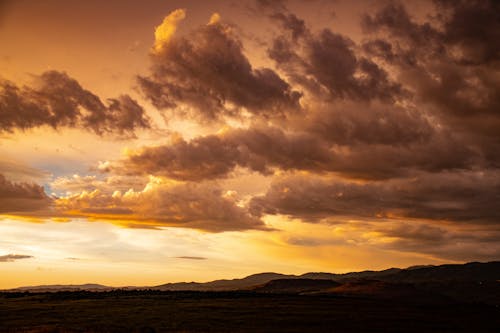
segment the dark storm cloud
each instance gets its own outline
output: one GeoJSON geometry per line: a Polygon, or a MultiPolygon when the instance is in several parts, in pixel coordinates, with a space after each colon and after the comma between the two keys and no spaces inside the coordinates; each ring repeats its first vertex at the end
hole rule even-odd
{"type": "Polygon", "coordinates": [[[26,259],[33,258],[33,256],[27,255],[11,254],[6,255],[0,256],[0,262],[11,262],[22,259],[26,259]]]}
{"type": "Polygon", "coordinates": [[[398,219],[411,218],[485,224],[497,223],[500,218],[500,214],[496,208],[500,198],[500,173],[496,170],[480,171],[429,173],[423,173],[412,178],[395,179],[382,182],[354,183],[336,179],[320,178],[312,176],[300,176],[288,177],[274,182],[264,196],[254,198],[249,206],[254,214],[283,214],[313,222],[334,217],[344,217],[374,219],[380,218],[398,219]]]}
{"type": "MultiPolygon", "coordinates": [[[[152,174],[188,181],[198,181],[229,176],[237,166],[268,175],[283,171],[301,171],[367,180],[366,185],[344,182],[330,184],[318,183],[309,175],[298,184],[293,180],[296,192],[276,190],[276,183],[265,196],[253,199],[251,211],[269,214],[285,214],[316,221],[346,215],[367,218],[394,215],[411,218],[490,223],[499,222],[492,199],[498,199],[498,180],[500,119],[498,115],[498,65],[495,61],[494,33],[487,32],[476,41],[456,23],[462,20],[479,34],[483,28],[475,25],[479,16],[487,26],[495,27],[493,5],[488,2],[441,2],[436,6],[443,9],[434,21],[418,22],[410,16],[404,6],[395,2],[362,19],[367,37],[360,46],[348,37],[329,29],[311,31],[303,20],[287,10],[283,3],[278,6],[260,2],[266,16],[276,22],[280,30],[271,43],[268,54],[293,85],[285,91],[304,90],[302,113],[288,115],[285,122],[268,127],[252,124],[246,129],[229,129],[222,133],[195,138],[190,141],[180,139],[170,144],[139,149],[120,162],[116,171],[135,174],[152,174]],[[332,201],[330,192],[351,194],[332,201]],[[481,45],[477,54],[472,54],[473,45],[481,45]],[[485,176],[475,176],[484,169],[485,176]]],[[[242,85],[237,77],[248,78],[245,82],[256,82],[252,77],[255,71],[241,52],[242,45],[220,22],[200,28],[187,37],[173,38],[161,53],[153,55],[153,73],[141,83],[147,94],[158,106],[173,107],[181,101],[203,111],[206,118],[216,118],[240,107],[247,108],[256,115],[270,116],[251,103],[262,93],[254,88],[255,84],[242,85]],[[231,71],[220,64],[221,58],[213,54],[206,40],[213,41],[231,71]],[[233,93],[244,87],[251,99],[239,98],[233,93]],[[236,105],[232,110],[223,107],[226,100],[236,105]],[[231,91],[223,85],[231,82],[231,91]],[[225,69],[215,74],[214,68],[225,69]]],[[[263,94],[260,102],[280,100],[280,94],[263,94]]],[[[288,113],[282,102],[278,108],[268,107],[267,111],[288,113]]]]}
{"type": "Polygon", "coordinates": [[[43,187],[33,183],[19,182],[12,182],[8,180],[0,173],[0,213],[22,213],[33,212],[47,208],[51,203],[52,199],[45,194],[43,187]]]}
{"type": "Polygon", "coordinates": [[[335,172],[351,178],[372,179],[386,179],[412,174],[420,170],[436,172],[445,170],[470,169],[481,163],[482,157],[476,152],[449,134],[433,130],[426,120],[397,109],[391,110],[374,110],[371,106],[367,115],[363,117],[363,111],[335,112],[329,110],[324,113],[319,113],[310,119],[303,119],[300,124],[305,130],[287,132],[277,127],[261,126],[254,126],[247,129],[230,129],[221,133],[195,138],[190,141],[177,139],[170,144],[142,148],[128,153],[127,158],[113,165],[114,172],[129,174],[153,174],[181,180],[200,180],[227,177],[238,166],[267,175],[273,174],[277,170],[302,170],[320,173],[335,172]]]}
{"type": "Polygon", "coordinates": [[[428,141],[406,145],[393,145],[387,144],[340,146],[336,147],[332,150],[335,154],[333,158],[332,167],[330,171],[334,171],[348,177],[370,180],[387,179],[405,176],[410,176],[419,171],[437,172],[456,170],[472,169],[484,163],[475,151],[450,137],[446,135],[437,134],[428,141]]]}
{"type": "Polygon", "coordinates": [[[488,227],[461,228],[454,225],[445,225],[435,226],[427,224],[409,223],[400,223],[397,225],[386,228],[373,228],[384,237],[389,237],[393,240],[383,247],[393,250],[412,252],[423,252],[447,260],[474,261],[482,260],[487,261],[498,258],[500,254],[500,247],[497,240],[500,236],[500,229],[488,227]]]}
{"type": "MultiPolygon", "coordinates": [[[[365,15],[361,23],[366,33],[383,27],[388,28],[393,36],[403,38],[412,45],[429,45],[430,42],[435,42],[439,37],[439,32],[427,22],[423,24],[418,24],[413,21],[403,4],[396,2],[390,2],[382,8],[372,15],[365,15]]],[[[413,51],[418,52],[418,50],[413,51]]]]}
{"type": "Polygon", "coordinates": [[[179,139],[170,145],[159,146],[155,147],[147,147],[129,154],[127,159],[124,163],[122,170],[126,173],[135,174],[152,174],[165,176],[176,179],[187,180],[199,180],[215,178],[224,176],[231,172],[238,163],[240,159],[237,143],[228,142],[214,135],[197,138],[189,142],[179,139]]]}
{"type": "Polygon", "coordinates": [[[282,28],[291,32],[291,36],[293,41],[297,41],[298,38],[303,36],[308,32],[305,23],[305,21],[297,17],[296,15],[289,13],[286,14],[281,12],[278,12],[271,15],[271,18],[281,22],[282,28]]]}
{"type": "Polygon", "coordinates": [[[363,23],[366,31],[374,36],[363,45],[366,51],[386,61],[399,76],[413,96],[414,101],[420,105],[427,108],[446,125],[481,146],[485,154],[493,155],[493,151],[498,151],[500,127],[500,49],[498,42],[500,35],[500,4],[495,1],[435,1],[435,7],[438,14],[433,21],[418,23],[408,13],[404,6],[394,3],[387,5],[374,14],[365,16],[363,23]]]}
{"type": "Polygon", "coordinates": [[[427,142],[438,134],[425,114],[414,108],[406,108],[384,104],[370,103],[351,103],[340,103],[319,107],[309,115],[306,121],[302,120],[297,126],[301,126],[309,132],[331,143],[339,145],[353,146],[358,144],[369,145],[383,144],[399,146],[427,142]]]}
{"type": "Polygon", "coordinates": [[[65,127],[75,127],[89,129],[98,134],[113,132],[120,134],[132,134],[135,129],[149,127],[149,122],[142,107],[127,95],[123,95],[115,99],[109,99],[107,105],[91,92],[85,89],[74,79],[70,77],[65,73],[56,71],[48,71],[36,77],[32,86],[17,87],[14,83],[7,81],[0,81],[0,131],[12,131],[16,129],[24,130],[42,126],[50,126],[54,128],[65,127]]]}
{"type": "Polygon", "coordinates": [[[366,101],[376,99],[390,101],[405,93],[399,83],[392,81],[385,70],[369,59],[356,53],[356,44],[348,37],[334,32],[329,29],[324,29],[316,33],[310,32],[305,26],[304,22],[292,14],[276,13],[270,16],[279,22],[285,30],[291,32],[291,38],[284,34],[277,36],[268,51],[269,56],[275,61],[277,66],[285,72],[292,82],[303,87],[317,96],[321,96],[327,93],[334,99],[361,100],[366,101]]]}
{"type": "Polygon", "coordinates": [[[275,11],[288,11],[286,4],[289,1],[285,0],[256,0],[255,3],[255,8],[259,11],[266,11],[270,10],[274,12],[275,11]]]}
{"type": "Polygon", "coordinates": [[[173,109],[177,107],[188,106],[197,118],[212,120],[225,116],[239,116],[241,109],[245,108],[250,113],[268,118],[283,117],[286,112],[299,109],[300,92],[295,91],[275,72],[268,68],[253,68],[249,61],[243,53],[243,45],[234,32],[231,26],[216,21],[200,27],[185,36],[174,36],[163,44],[161,48],[152,52],[151,57],[153,62],[150,75],[138,77],[138,82],[144,94],[159,109],[173,109]]]}
{"type": "Polygon", "coordinates": [[[458,47],[463,51],[458,60],[466,64],[482,64],[499,61],[500,52],[500,46],[497,42],[500,37],[500,2],[491,0],[464,1],[436,0],[437,10],[441,13],[444,31],[444,38],[447,44],[453,45],[458,47]]]}
{"type": "Polygon", "coordinates": [[[160,175],[181,180],[199,180],[226,177],[237,166],[245,167],[265,174],[273,173],[273,168],[288,169],[316,169],[320,172],[330,160],[329,151],[327,147],[310,135],[304,134],[287,134],[278,128],[270,127],[257,127],[249,129],[233,129],[218,135],[212,135],[196,138],[188,142],[182,139],[177,140],[171,144],[154,147],[146,147],[131,153],[115,170],[119,172],[142,174],[141,173],[160,175]]]}

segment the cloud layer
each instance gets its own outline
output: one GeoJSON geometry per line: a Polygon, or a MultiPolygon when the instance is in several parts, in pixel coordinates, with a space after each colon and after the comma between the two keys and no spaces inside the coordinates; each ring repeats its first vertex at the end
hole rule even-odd
{"type": "MultiPolygon", "coordinates": [[[[497,207],[500,200],[500,23],[500,7],[496,1],[435,1],[425,9],[425,15],[412,16],[403,2],[376,3],[374,10],[361,16],[361,38],[339,33],[333,24],[326,28],[314,26],[286,7],[286,2],[256,1],[260,20],[266,20],[273,31],[256,37],[265,65],[254,66],[248,55],[248,36],[215,12],[205,24],[186,31],[177,28],[190,16],[184,8],[173,11],[155,28],[155,40],[150,50],[150,70],[137,76],[137,84],[142,95],[168,119],[179,119],[199,125],[201,135],[163,137],[154,145],[134,145],[118,160],[105,162],[99,175],[60,177],[52,182],[51,188],[64,193],[58,198],[49,198],[40,186],[0,178],[0,213],[30,211],[51,207],[50,215],[106,219],[134,227],[178,226],[215,232],[246,229],[271,230],[264,222],[271,216],[364,230],[353,235],[382,248],[418,251],[449,258],[492,257],[500,253],[496,246],[490,251],[472,251],[474,244],[490,244],[492,235],[498,235],[500,218],[497,207]],[[242,174],[259,173],[270,184],[263,192],[241,195],[228,184],[242,174]]],[[[33,87],[19,87],[11,82],[0,83],[0,130],[7,131],[45,126],[87,128],[96,133],[129,134],[152,126],[142,107],[127,95],[104,102],[63,72],[49,71],[36,78],[33,87]]],[[[290,238],[289,243],[299,246],[317,246],[330,240],[290,238]]]]}
{"type": "Polygon", "coordinates": [[[312,222],[347,217],[353,219],[416,219],[484,224],[496,224],[500,218],[499,213],[496,209],[500,191],[500,173],[496,171],[464,172],[423,173],[410,179],[402,178],[383,181],[359,183],[349,182],[336,178],[316,177],[308,175],[285,177],[274,182],[265,196],[253,198],[251,207],[256,216],[267,213],[288,215],[312,222]]]}
{"type": "MultiPolygon", "coordinates": [[[[182,181],[204,181],[232,177],[235,169],[244,168],[275,178],[267,192],[250,200],[247,208],[253,216],[283,215],[311,222],[339,223],[351,219],[370,221],[433,221],[437,224],[496,226],[500,220],[495,207],[500,195],[498,162],[500,119],[498,104],[499,54],[493,41],[495,34],[477,24],[480,17],[484,25],[493,28],[498,24],[494,13],[497,5],[489,1],[452,3],[437,1],[434,8],[445,13],[433,21],[417,21],[397,2],[382,6],[375,12],[364,16],[361,22],[365,35],[360,44],[330,29],[312,31],[306,22],[282,6],[264,6],[269,19],[276,24],[278,32],[270,42],[267,52],[290,91],[296,91],[301,105],[299,112],[282,104],[275,104],[285,116],[279,123],[253,106],[218,87],[218,79],[233,83],[231,89],[240,87],[232,69],[245,67],[250,74],[253,70],[251,66],[243,66],[240,50],[224,57],[227,67],[217,65],[220,59],[209,64],[208,41],[223,55],[234,42],[231,27],[218,21],[177,39],[173,36],[160,54],[153,55],[152,79],[165,66],[173,66],[172,75],[160,76],[174,82],[156,81],[155,89],[145,92],[149,98],[174,98],[158,106],[173,108],[181,101],[191,105],[196,112],[214,112],[229,115],[223,103],[209,102],[201,91],[219,92],[235,105],[234,112],[250,111],[253,115],[252,121],[243,127],[227,127],[218,133],[197,137],[188,141],[177,137],[169,143],[129,151],[125,159],[114,164],[114,172],[136,175],[152,174],[182,181]],[[183,75],[188,86],[212,83],[211,89],[191,89],[192,96],[174,94],[178,68],[197,72],[193,75],[183,75]],[[180,45],[189,57],[204,55],[178,65],[180,45]],[[216,41],[223,36],[227,39],[222,48],[216,41]]],[[[411,240],[419,231],[409,223],[408,227],[387,232],[411,240]]],[[[260,95],[250,84],[246,89],[248,94],[260,95]]],[[[426,231],[441,229],[428,226],[426,231]]],[[[270,95],[263,94],[262,102],[270,95]]],[[[208,118],[219,117],[212,113],[208,118]]]]}

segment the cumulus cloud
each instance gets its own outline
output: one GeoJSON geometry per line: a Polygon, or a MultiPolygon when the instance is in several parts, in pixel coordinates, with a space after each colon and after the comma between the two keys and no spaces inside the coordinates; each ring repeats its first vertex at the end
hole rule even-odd
{"type": "Polygon", "coordinates": [[[168,44],[177,30],[177,25],[185,18],[186,14],[186,9],[177,9],[165,17],[163,21],[160,25],[156,27],[155,32],[155,43],[153,48],[154,52],[159,53],[163,50],[164,47],[168,46],[168,44]]]}
{"type": "Polygon", "coordinates": [[[148,177],[131,177],[115,175],[111,175],[105,178],[94,175],[85,175],[73,174],[75,175],[58,177],[51,182],[50,186],[52,190],[68,194],[86,191],[92,191],[97,188],[108,192],[121,191],[126,191],[130,189],[136,190],[143,189],[148,181],[148,177]]]}
{"type": "Polygon", "coordinates": [[[64,218],[79,217],[107,221],[135,228],[183,227],[215,232],[254,229],[269,230],[260,218],[251,215],[245,207],[241,205],[232,191],[225,191],[218,184],[209,182],[197,183],[176,182],[156,177],[150,177],[148,181],[141,177],[128,177],[114,176],[104,179],[99,179],[95,176],[58,177],[51,185],[54,190],[65,191],[62,195],[49,197],[41,186],[32,183],[12,182],[0,174],[0,214],[8,214],[14,216],[30,216],[44,218],[64,218]]]}
{"type": "Polygon", "coordinates": [[[295,91],[274,71],[268,68],[254,68],[243,53],[243,45],[231,26],[219,20],[210,20],[209,24],[201,26],[185,36],[174,35],[175,27],[180,19],[185,15],[184,11],[177,10],[171,13],[157,29],[156,42],[151,56],[152,62],[150,74],[138,77],[139,85],[144,94],[157,107],[161,109],[177,110],[182,108],[198,119],[214,120],[224,116],[241,116],[242,110],[268,118],[283,117],[286,111],[299,109],[300,92],[295,91]]]}
{"type": "Polygon", "coordinates": [[[214,232],[251,229],[258,229],[265,230],[266,226],[260,219],[252,216],[233,199],[215,184],[207,183],[179,183],[152,177],[146,186],[140,191],[129,190],[125,192],[116,191],[110,193],[97,188],[92,191],[87,191],[55,199],[55,206],[60,213],[69,216],[77,216],[95,218],[114,221],[133,227],[151,227],[172,226],[192,228],[214,232]]]}
{"type": "Polygon", "coordinates": [[[6,254],[8,255],[4,255],[0,256],[0,262],[11,262],[22,259],[26,259],[33,258],[33,256],[28,255],[10,254],[6,254]]]}
{"type": "Polygon", "coordinates": [[[49,126],[54,128],[65,127],[75,127],[91,130],[98,134],[112,132],[123,135],[132,134],[135,129],[150,128],[149,122],[144,110],[137,102],[127,95],[123,95],[109,100],[105,103],[97,96],[84,88],[74,79],[63,72],[53,71],[47,71],[35,78],[33,85],[20,87],[9,81],[0,81],[0,131],[9,132],[16,129],[25,130],[42,126],[49,126]]]}

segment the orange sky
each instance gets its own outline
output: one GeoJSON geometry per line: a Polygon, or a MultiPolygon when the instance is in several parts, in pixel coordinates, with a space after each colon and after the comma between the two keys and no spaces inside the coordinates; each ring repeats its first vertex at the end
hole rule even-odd
{"type": "Polygon", "coordinates": [[[238,277],[264,271],[303,273],[309,271],[343,272],[357,270],[498,259],[500,172],[499,58],[494,3],[486,1],[480,6],[459,2],[307,1],[96,1],[72,2],[52,1],[5,1],[0,3],[0,258],[0,289],[36,284],[99,283],[110,285],[152,285],[175,281],[200,281],[238,277]]]}

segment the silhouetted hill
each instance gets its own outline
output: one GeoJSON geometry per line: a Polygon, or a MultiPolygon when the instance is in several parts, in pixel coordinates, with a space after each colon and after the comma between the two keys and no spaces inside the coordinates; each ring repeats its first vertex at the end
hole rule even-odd
{"type": "Polygon", "coordinates": [[[403,269],[395,268],[391,268],[385,270],[379,271],[375,271],[369,270],[358,272],[352,272],[340,274],[326,273],[321,272],[311,273],[306,273],[299,276],[300,278],[317,279],[329,279],[339,281],[351,279],[370,278],[376,278],[393,274],[401,271],[403,269]]]}
{"type": "Polygon", "coordinates": [[[79,285],[50,285],[30,286],[15,288],[9,291],[17,291],[21,292],[26,291],[40,292],[61,291],[78,291],[82,290],[91,291],[103,291],[112,289],[114,288],[98,284],[83,284],[79,285]]]}
{"type": "Polygon", "coordinates": [[[375,276],[379,279],[387,281],[408,282],[420,282],[443,281],[496,281],[500,280],[500,262],[491,262],[487,263],[471,262],[473,263],[435,266],[429,266],[418,268],[405,269],[385,276],[375,276]]]}
{"type": "Polygon", "coordinates": [[[169,283],[154,287],[151,289],[160,290],[189,290],[212,291],[238,290],[249,289],[255,286],[263,284],[275,279],[288,278],[293,278],[296,276],[273,273],[260,273],[258,274],[254,274],[241,279],[223,280],[219,280],[203,283],[189,282],[191,283],[169,283]]]}
{"type": "MultiPolygon", "coordinates": [[[[411,285],[423,292],[444,295],[459,300],[485,302],[496,304],[500,303],[500,262],[479,263],[474,262],[461,265],[415,266],[406,269],[392,268],[380,271],[367,271],[338,274],[318,272],[307,273],[300,275],[287,275],[269,272],[251,275],[240,279],[218,280],[202,283],[192,282],[170,283],[152,287],[123,287],[118,289],[135,290],[141,290],[148,289],[164,291],[220,291],[243,290],[260,290],[257,288],[267,288],[277,293],[279,289],[286,293],[295,290],[301,292],[309,287],[316,288],[322,283],[339,283],[344,284],[344,293],[358,293],[365,292],[392,293],[403,284],[411,285]],[[375,280],[380,282],[364,282],[360,284],[359,280],[375,280]],[[310,280],[321,280],[330,282],[311,282],[310,280]],[[272,280],[282,280],[267,285],[272,280]]],[[[10,291],[31,291],[35,292],[52,291],[68,291],[79,290],[106,291],[119,288],[93,284],[85,284],[83,285],[55,285],[23,287],[14,289],[10,291]]]]}

